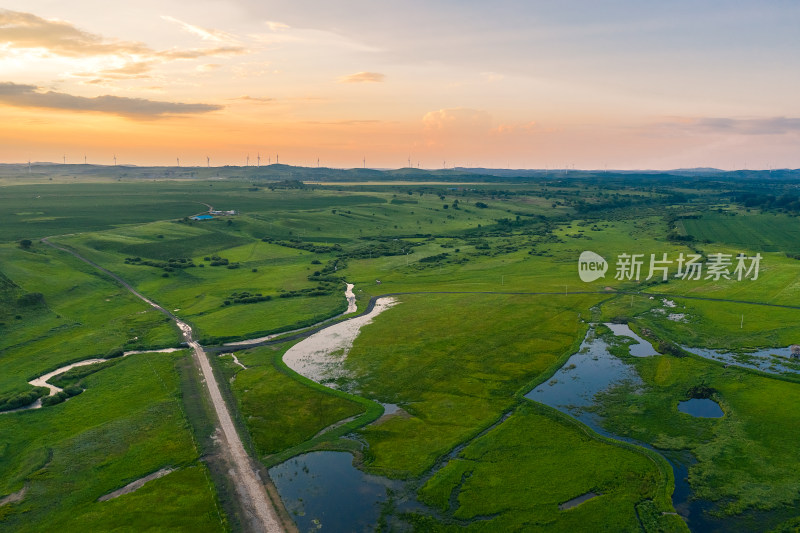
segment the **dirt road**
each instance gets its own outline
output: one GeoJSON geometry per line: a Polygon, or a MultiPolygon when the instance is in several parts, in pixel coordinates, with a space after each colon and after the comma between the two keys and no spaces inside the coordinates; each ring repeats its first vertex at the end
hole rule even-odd
{"type": "Polygon", "coordinates": [[[52,244],[46,239],[41,239],[45,244],[70,254],[110,276],[133,294],[173,320],[180,329],[186,342],[193,350],[194,359],[200,370],[219,422],[221,433],[221,448],[231,468],[229,472],[232,484],[236,488],[241,506],[245,513],[247,522],[244,526],[250,531],[275,533],[284,531],[273,504],[268,495],[264,484],[261,480],[250,457],[244,448],[214,375],[207,355],[200,344],[193,339],[191,327],[167,310],[138,292],[120,277],[72,250],[52,244]]]}

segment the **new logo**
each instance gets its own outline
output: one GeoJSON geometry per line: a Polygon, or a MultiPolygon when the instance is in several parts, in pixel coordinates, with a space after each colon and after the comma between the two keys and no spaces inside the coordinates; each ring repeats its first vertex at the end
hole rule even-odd
{"type": "Polygon", "coordinates": [[[608,265],[606,261],[602,256],[590,251],[585,251],[580,254],[578,267],[580,279],[584,282],[591,282],[603,277],[604,277],[608,269],[608,265]]]}

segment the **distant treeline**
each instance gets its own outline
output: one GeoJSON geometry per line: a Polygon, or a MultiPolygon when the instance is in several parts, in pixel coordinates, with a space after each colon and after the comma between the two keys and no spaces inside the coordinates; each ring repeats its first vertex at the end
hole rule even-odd
{"type": "Polygon", "coordinates": [[[774,209],[781,210],[793,213],[800,213],[800,199],[797,195],[788,193],[781,195],[750,193],[741,193],[735,197],[736,201],[749,208],[767,209],[774,209]]]}

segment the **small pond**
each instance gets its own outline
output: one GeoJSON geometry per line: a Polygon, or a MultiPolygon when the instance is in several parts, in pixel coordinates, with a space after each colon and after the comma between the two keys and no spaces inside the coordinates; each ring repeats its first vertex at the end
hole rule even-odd
{"type": "Polygon", "coordinates": [[[773,374],[800,374],[800,360],[792,356],[791,347],[761,349],[756,351],[739,353],[718,351],[710,349],[681,346],[684,350],[708,359],[716,360],[731,365],[754,369],[773,374]]]}
{"type": "Polygon", "coordinates": [[[624,381],[642,383],[634,368],[608,352],[608,344],[601,338],[595,335],[594,328],[591,327],[579,349],[551,379],[541,384],[525,395],[529,399],[549,405],[578,419],[602,434],[607,434],[600,425],[597,416],[581,408],[594,405],[594,395],[624,381]]]}
{"type": "Polygon", "coordinates": [[[285,505],[301,532],[318,530],[328,532],[352,532],[373,531],[381,515],[381,505],[388,501],[390,493],[396,499],[395,503],[405,510],[420,505],[405,499],[406,490],[403,482],[367,474],[352,466],[353,456],[348,452],[316,451],[295,457],[270,469],[269,473],[285,505]]]}
{"type": "Polygon", "coordinates": [[[719,405],[714,401],[710,399],[704,399],[694,398],[689,400],[679,402],[678,407],[679,411],[695,417],[704,418],[720,418],[724,416],[724,413],[719,405]]]}
{"type": "Polygon", "coordinates": [[[654,348],[651,343],[642,338],[632,331],[627,324],[623,324],[605,323],[604,325],[608,327],[616,336],[622,336],[632,338],[636,343],[629,346],[630,355],[637,357],[648,357],[658,355],[658,353],[654,348]]]}

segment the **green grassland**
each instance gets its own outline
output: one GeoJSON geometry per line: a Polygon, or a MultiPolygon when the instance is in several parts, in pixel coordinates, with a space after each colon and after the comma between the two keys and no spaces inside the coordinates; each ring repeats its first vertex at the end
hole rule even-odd
{"type": "MultiPolygon", "coordinates": [[[[442,510],[443,518],[411,517],[419,530],[576,528],[589,523],[606,530],[681,529],[670,508],[671,474],[660,457],[597,437],[581,425],[519,397],[564,362],[580,342],[589,320],[619,319],[668,342],[732,350],[795,344],[794,310],[681,297],[795,305],[800,295],[800,262],[781,252],[794,252],[796,216],[729,207],[726,215],[702,195],[714,196],[716,187],[682,182],[655,185],[630,180],[452,184],[420,183],[284,186],[254,179],[149,181],[109,175],[90,179],[65,176],[25,186],[19,176],[1,186],[0,206],[8,215],[0,229],[0,395],[29,391],[28,380],[64,363],[136,348],[174,346],[180,341],[173,325],[90,266],[36,241],[46,235],[110,270],[191,324],[206,345],[289,330],[337,315],[345,310],[344,281],[355,283],[359,309],[373,296],[387,293],[496,292],[507,294],[402,294],[397,305],[362,330],[347,361],[359,399],[323,389],[293,374],[278,359],[288,345],[239,352],[244,370],[222,357],[221,367],[245,435],[266,464],[313,447],[354,449],[353,441],[334,438],[357,429],[364,469],[419,481],[446,453],[466,444],[458,456],[426,482],[419,497],[442,510]],[[764,255],[759,280],[644,280],[616,280],[614,263],[619,254],[757,253],[764,255]],[[577,258],[584,249],[598,252],[610,262],[605,278],[586,284],[577,278],[577,258]],[[558,511],[557,504],[594,489],[604,494],[569,511],[558,511]],[[209,208],[238,210],[239,215],[200,222],[187,218],[209,208]],[[378,405],[362,398],[401,405],[405,413],[364,426],[380,415],[378,405]],[[313,437],[335,422],[360,415],[325,439],[313,437]],[[668,294],[679,306],[660,315],[661,296],[668,294]],[[514,414],[486,434],[480,434],[512,410],[514,414]],[[667,319],[671,312],[685,313],[685,323],[667,319]],[[535,483],[562,477],[559,486],[535,483]],[[28,250],[17,244],[22,238],[34,241],[28,250]],[[700,218],[674,218],[681,213],[698,213],[700,218]]],[[[0,415],[1,496],[29,484],[29,495],[22,503],[0,507],[0,526],[34,530],[82,521],[101,531],[132,523],[188,530],[238,528],[217,505],[227,489],[210,485],[208,467],[197,459],[207,436],[195,445],[178,394],[188,386],[174,372],[183,355],[148,354],[128,357],[82,379],[87,391],[63,404],[34,411],[0,415]],[[180,469],[133,494],[102,504],[93,502],[99,496],[165,465],[180,469]],[[98,464],[97,446],[119,447],[121,442],[134,443],[98,464]],[[53,504],[64,489],[70,496],[53,504]]],[[[732,516],[752,508],[778,510],[792,504],[794,467],[788,430],[796,423],[790,409],[799,384],[721,367],[692,358],[665,357],[634,361],[649,387],[639,401],[618,390],[606,402],[616,432],[663,448],[690,451],[699,461],[691,470],[693,488],[732,516]],[[708,376],[730,416],[721,421],[684,423],[669,411],[684,388],[697,376],[708,376]],[[666,360],[673,362],[668,371],[649,368],[666,360]],[[761,424],[764,405],[772,410],[761,424]]]]}
{"type": "Polygon", "coordinates": [[[341,395],[334,395],[322,386],[311,386],[293,378],[291,371],[278,361],[290,344],[281,346],[265,347],[239,352],[237,358],[248,368],[244,369],[231,363],[225,366],[227,375],[232,382],[231,389],[236,396],[242,413],[249,413],[246,423],[258,453],[266,459],[271,455],[298,445],[312,438],[322,430],[341,420],[361,414],[366,410],[362,405],[341,395]]]}
{"type": "Polygon", "coordinates": [[[11,531],[40,531],[54,528],[65,531],[107,530],[132,524],[147,527],[193,531],[219,531],[225,529],[225,520],[219,511],[205,466],[199,462],[196,448],[182,412],[175,362],[182,355],[166,354],[139,354],[123,359],[118,364],[84,378],[86,392],[62,404],[35,410],[0,415],[0,481],[0,493],[5,494],[27,487],[25,499],[21,503],[0,507],[3,529],[11,531]],[[165,467],[178,468],[176,472],[148,484],[140,491],[105,502],[96,502],[98,498],[130,482],[165,467]]]}
{"type": "Polygon", "coordinates": [[[725,244],[751,250],[787,253],[800,253],[800,221],[797,217],[783,214],[748,212],[741,210],[730,210],[721,212],[709,211],[704,213],[698,218],[680,220],[678,226],[682,233],[693,236],[697,241],[725,244]]]}
{"type": "MultiPolygon", "coordinates": [[[[787,381],[694,357],[657,356],[648,358],[628,358],[627,362],[634,365],[645,383],[644,387],[620,386],[602,394],[598,412],[604,416],[604,425],[615,433],[648,443],[662,450],[691,452],[696,461],[689,469],[689,481],[697,497],[716,502],[716,512],[727,516],[753,510],[772,511],[784,509],[796,503],[798,492],[798,472],[800,465],[795,452],[798,442],[795,429],[800,415],[795,408],[800,390],[797,381],[787,381]],[[688,389],[701,384],[714,389],[713,399],[721,405],[725,414],[723,418],[696,418],[677,411],[678,402],[687,399],[688,389]]],[[[770,519],[770,515],[763,515],[764,526],[770,519]]]]}
{"type": "MultiPolygon", "coordinates": [[[[646,515],[645,509],[655,508],[657,499],[660,509],[671,509],[671,504],[660,487],[664,481],[649,454],[606,442],[589,434],[575,431],[574,425],[567,420],[547,414],[535,404],[527,402],[505,422],[487,434],[475,440],[422,487],[420,494],[424,501],[445,511],[450,520],[443,521],[414,517],[430,530],[507,531],[564,531],[589,530],[640,531],[646,515]],[[572,509],[560,510],[558,505],[591,491],[600,495],[572,509]],[[456,502],[456,509],[450,509],[451,500],[456,502]]],[[[683,531],[681,519],[655,511],[655,520],[645,521],[647,527],[657,526],[663,531],[683,531]]]]}
{"type": "Polygon", "coordinates": [[[489,295],[419,295],[402,297],[398,305],[363,328],[344,364],[355,377],[353,387],[367,398],[400,405],[410,416],[394,417],[361,431],[369,446],[366,467],[371,471],[394,477],[418,476],[431,467],[440,456],[491,425],[516,404],[515,395],[575,347],[585,327],[579,316],[602,299],[598,296],[568,296],[546,297],[489,295]]]}
{"type": "Polygon", "coordinates": [[[22,319],[8,321],[0,330],[0,358],[4,364],[4,370],[0,375],[0,390],[27,388],[27,380],[73,361],[107,355],[123,349],[136,349],[173,346],[178,342],[177,330],[165,321],[165,317],[131,295],[106,277],[98,274],[93,268],[72,257],[37,243],[31,250],[24,250],[12,245],[0,245],[0,264],[6,277],[14,282],[20,291],[41,293],[43,304],[20,310],[22,319]]]}

